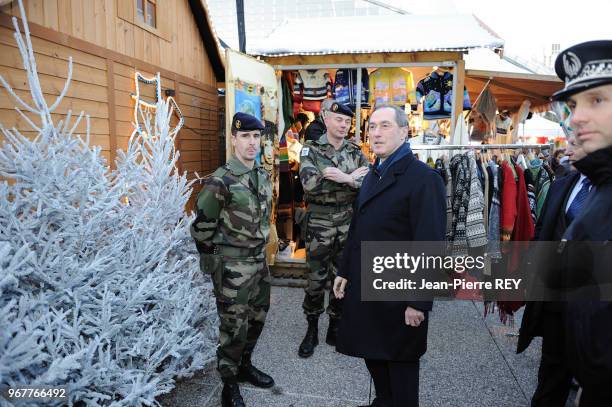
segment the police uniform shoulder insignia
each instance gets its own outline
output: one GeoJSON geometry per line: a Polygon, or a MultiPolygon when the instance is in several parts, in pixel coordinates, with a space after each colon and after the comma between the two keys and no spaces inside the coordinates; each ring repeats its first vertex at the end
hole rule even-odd
{"type": "Polygon", "coordinates": [[[310,147],[306,146],[302,148],[300,156],[301,155],[303,157],[308,156],[310,149],[310,147]]]}

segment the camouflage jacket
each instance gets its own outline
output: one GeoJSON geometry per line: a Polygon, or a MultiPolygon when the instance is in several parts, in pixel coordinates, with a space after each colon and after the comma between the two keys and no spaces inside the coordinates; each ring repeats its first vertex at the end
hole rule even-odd
{"type": "Polygon", "coordinates": [[[203,187],[197,198],[197,216],[191,227],[191,235],[195,240],[200,252],[214,245],[223,245],[241,248],[263,248],[269,236],[272,192],[272,186],[269,174],[259,165],[250,170],[234,156],[227,163],[205,178],[203,182],[203,187]]]}
{"type": "MultiPolygon", "coordinates": [[[[317,140],[307,141],[301,151],[299,176],[305,193],[305,202],[323,205],[333,204],[337,205],[352,204],[357,194],[358,190],[346,184],[341,184],[323,178],[323,170],[328,167],[335,167],[345,173],[350,174],[359,167],[368,166],[369,162],[356,143],[344,140],[339,150],[335,150],[334,146],[329,143],[326,133],[317,140]]],[[[356,180],[359,186],[363,178],[356,180]]]]}

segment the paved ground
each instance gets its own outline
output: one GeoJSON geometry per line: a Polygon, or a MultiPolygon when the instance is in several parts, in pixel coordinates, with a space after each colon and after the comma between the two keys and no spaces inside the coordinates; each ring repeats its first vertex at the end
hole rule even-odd
{"type": "MultiPolygon", "coordinates": [[[[441,301],[435,303],[430,322],[428,352],[422,360],[420,398],[422,407],[444,406],[495,407],[512,407],[527,406],[537,382],[540,342],[536,340],[526,352],[520,355],[515,354],[517,337],[507,335],[517,332],[521,314],[517,315],[516,328],[504,326],[498,322],[497,314],[483,318],[483,307],[481,303],[468,301],[441,301]]],[[[321,318],[320,339],[322,343],[310,359],[302,359],[297,356],[297,348],[305,331],[306,324],[300,308],[304,290],[299,288],[273,287],[271,308],[264,332],[255,353],[254,364],[275,378],[278,386],[268,391],[246,385],[242,387],[242,394],[248,407],[347,407],[367,404],[369,393],[369,376],[362,360],[341,355],[323,342],[327,326],[327,318],[321,318]]],[[[179,383],[173,392],[159,401],[166,407],[217,407],[221,385],[214,370],[179,383]]]]}

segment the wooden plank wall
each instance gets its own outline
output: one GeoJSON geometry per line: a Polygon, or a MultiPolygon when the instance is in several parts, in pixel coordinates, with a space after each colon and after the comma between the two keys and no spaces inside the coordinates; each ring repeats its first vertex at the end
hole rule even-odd
{"type": "MultiPolygon", "coordinates": [[[[158,0],[158,30],[146,30],[127,20],[133,17],[135,0],[24,0],[24,5],[29,21],[51,29],[136,59],[212,86],[216,86],[216,80],[187,0],[158,0]],[[119,15],[129,14],[126,20],[119,15]]],[[[0,10],[5,13],[19,16],[18,4],[14,1],[0,10]]]]}
{"type": "MultiPolygon", "coordinates": [[[[188,177],[192,180],[196,172],[201,176],[208,174],[220,165],[218,126],[218,98],[214,76],[205,83],[193,78],[202,76],[194,72],[199,69],[193,58],[193,46],[183,46],[180,50],[192,68],[191,77],[166,68],[95,45],[110,35],[91,37],[90,29],[78,24],[66,23],[77,22],[65,13],[64,18],[54,16],[55,4],[60,11],[67,4],[89,9],[88,1],[66,0],[47,0],[43,2],[31,1],[27,3],[29,15],[35,20],[46,22],[44,27],[34,22],[29,22],[42,86],[47,101],[51,104],[63,88],[67,74],[67,62],[70,55],[73,59],[73,77],[67,96],[56,111],[55,120],[63,119],[70,108],[77,114],[82,110],[90,115],[92,139],[94,144],[101,146],[103,155],[110,164],[114,161],[116,148],[126,148],[132,128],[134,102],[130,95],[135,90],[134,74],[137,70],[147,77],[161,71],[162,89],[175,89],[175,98],[185,117],[185,126],[179,133],[176,143],[181,155],[179,170],[188,172],[188,177]],[[90,39],[92,43],[55,31],[55,24],[60,27],[90,39]]],[[[26,76],[8,18],[5,7],[0,10],[0,73],[24,100],[30,101],[26,76]]],[[[9,129],[14,126],[28,136],[36,136],[27,123],[14,110],[15,103],[5,90],[0,89],[0,123],[9,129]]],[[[143,95],[153,101],[154,91],[152,85],[140,86],[143,95]]],[[[191,42],[201,45],[199,34],[191,42]]],[[[84,123],[76,131],[83,133],[86,127],[84,123]]],[[[105,19],[100,21],[100,26],[104,26],[105,19]]]]}
{"type": "MultiPolygon", "coordinates": [[[[108,83],[105,58],[62,46],[42,38],[32,37],[41,85],[48,104],[52,104],[63,88],[68,69],[68,57],[73,56],[73,75],[71,84],[67,94],[53,116],[57,120],[64,119],[69,109],[76,115],[83,111],[90,115],[92,142],[102,148],[104,157],[110,161],[110,131],[107,87],[108,83]]],[[[28,89],[27,76],[23,68],[20,54],[10,29],[0,25],[0,73],[21,97],[29,104],[32,100],[28,89]]],[[[3,88],[0,92],[0,123],[7,128],[15,127],[25,135],[33,137],[35,133],[25,120],[18,115],[14,109],[16,104],[3,88]]],[[[78,133],[85,133],[85,120],[77,129],[78,133]]],[[[28,117],[36,123],[39,119],[28,113],[28,117]]]]}

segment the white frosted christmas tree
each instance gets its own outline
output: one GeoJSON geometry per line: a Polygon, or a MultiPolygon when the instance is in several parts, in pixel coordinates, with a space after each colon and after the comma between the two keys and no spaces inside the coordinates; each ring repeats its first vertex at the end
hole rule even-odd
{"type": "Polygon", "coordinates": [[[126,151],[118,153],[115,171],[110,171],[98,148],[89,144],[89,125],[84,135],[77,135],[75,129],[83,119],[88,125],[89,117],[83,114],[55,123],[51,114],[68,90],[73,62],[68,63],[68,79],[61,95],[50,107],[43,97],[24,11],[20,1],[24,36],[19,32],[17,19],[13,18],[16,39],[28,77],[32,103],[21,100],[1,77],[0,82],[18,103],[17,112],[28,111],[40,119],[33,121],[21,114],[38,134],[32,141],[15,129],[1,129],[6,141],[0,147],[0,385],[27,385],[68,386],[69,404],[128,406],[156,405],[155,397],[172,389],[175,378],[190,375],[215,357],[216,313],[210,282],[200,274],[194,245],[188,233],[189,217],[183,210],[191,192],[191,184],[174,168],[179,154],[174,148],[175,133],[170,126],[171,110],[169,101],[158,99],[155,111],[140,110],[141,124],[133,133],[126,151]]]}

